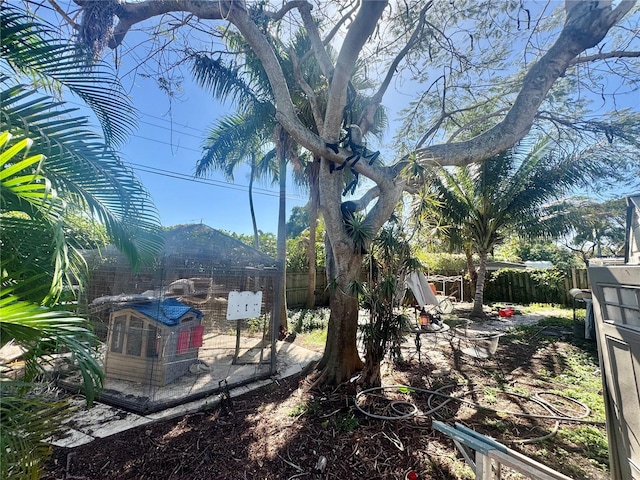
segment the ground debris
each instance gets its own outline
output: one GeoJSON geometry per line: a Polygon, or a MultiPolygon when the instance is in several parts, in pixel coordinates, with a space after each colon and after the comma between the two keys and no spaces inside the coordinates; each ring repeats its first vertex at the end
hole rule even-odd
{"type": "MultiPolygon", "coordinates": [[[[299,378],[292,377],[234,399],[233,411],[214,409],[142,426],[73,449],[55,448],[42,478],[46,480],[73,479],[156,479],[189,480],[197,478],[234,479],[307,479],[311,480],[344,479],[404,479],[407,472],[414,471],[419,479],[470,479],[471,472],[450,439],[431,429],[431,418],[410,417],[399,420],[380,420],[363,415],[354,405],[356,388],[352,383],[327,392],[310,391],[299,378]]],[[[557,342],[545,349],[534,343],[502,341],[494,358],[483,362],[467,361],[446,345],[437,353],[449,362],[450,375],[435,377],[430,372],[443,366],[430,363],[437,356],[430,351],[420,363],[415,359],[389,371],[384,384],[404,384],[433,390],[452,384],[473,390],[472,399],[507,408],[515,408],[513,397],[493,394],[493,390],[508,381],[509,386],[532,391],[538,384],[541,390],[548,388],[536,380],[538,372],[549,369],[559,351],[570,346],[557,342]]],[[[451,404],[438,411],[437,419],[447,421],[455,420],[506,443],[505,436],[543,436],[553,426],[553,422],[490,415],[463,404],[451,404]]],[[[552,443],[546,441],[544,463],[575,478],[607,479],[607,471],[580,456],[582,452],[565,441],[556,451],[552,443]]],[[[430,409],[425,396],[405,391],[394,393],[395,397],[414,401],[421,412],[430,409]]],[[[536,445],[518,445],[517,449],[538,460],[536,445]]],[[[371,406],[384,413],[383,398],[371,399],[371,406]]],[[[576,408],[568,403],[565,408],[576,408]]]]}

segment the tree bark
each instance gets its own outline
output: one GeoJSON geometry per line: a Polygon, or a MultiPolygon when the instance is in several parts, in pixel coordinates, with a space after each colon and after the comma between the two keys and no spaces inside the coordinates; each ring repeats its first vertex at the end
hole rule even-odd
{"type": "MultiPolygon", "coordinates": [[[[470,287],[470,294],[475,296],[477,281],[477,273],[473,261],[473,252],[470,246],[465,246],[464,249],[469,277],[470,287]]],[[[461,299],[464,294],[464,290],[461,294],[461,299]]]]}
{"type": "Polygon", "coordinates": [[[371,342],[371,344],[366,347],[364,368],[363,369],[358,383],[365,388],[377,387],[381,385],[381,363],[383,359],[383,353],[376,350],[375,346],[372,345],[375,342],[371,342]]]}
{"type": "Polygon", "coordinates": [[[484,287],[486,276],[487,260],[488,252],[484,251],[479,251],[480,262],[477,274],[477,280],[473,308],[471,314],[472,317],[484,317],[483,302],[484,287]]]}
{"type": "Polygon", "coordinates": [[[343,258],[340,262],[336,261],[337,273],[337,278],[334,279],[335,285],[330,294],[330,317],[324,354],[317,367],[321,372],[315,383],[335,385],[348,381],[354,374],[362,369],[363,363],[358,354],[356,342],[358,326],[358,318],[359,304],[357,296],[351,292],[349,283],[358,277],[362,265],[363,255],[354,253],[351,244],[341,244],[332,246],[336,258],[343,258]],[[340,252],[336,256],[335,251],[340,252]]]}

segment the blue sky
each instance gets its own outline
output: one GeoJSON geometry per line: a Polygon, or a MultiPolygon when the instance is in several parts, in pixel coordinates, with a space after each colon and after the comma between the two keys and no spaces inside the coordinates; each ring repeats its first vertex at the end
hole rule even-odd
{"type": "MultiPolygon", "coordinates": [[[[116,55],[123,83],[140,115],[138,128],[119,152],[122,159],[130,164],[150,193],[160,213],[162,223],[166,226],[184,223],[204,223],[214,228],[248,234],[252,233],[248,194],[248,169],[238,171],[234,183],[228,183],[221,174],[213,174],[202,180],[194,179],[195,164],[201,155],[201,146],[207,130],[217,118],[232,111],[233,105],[223,105],[213,100],[210,94],[191,82],[188,67],[183,65],[181,90],[172,98],[158,87],[155,65],[136,69],[148,50],[156,46],[150,43],[147,32],[131,31],[116,55]]],[[[254,186],[254,199],[259,230],[273,233],[277,231],[278,203],[277,186],[259,184],[254,186]]],[[[382,103],[387,106],[390,125],[384,142],[388,143],[396,128],[399,109],[410,102],[412,90],[418,87],[404,82],[399,93],[392,85],[382,103]]],[[[307,194],[288,181],[287,219],[292,208],[306,204],[307,194]]],[[[382,146],[384,161],[392,161],[392,150],[382,146]]],[[[105,54],[106,62],[114,63],[113,51],[105,54]]]]}
{"type": "MultiPolygon", "coordinates": [[[[239,170],[233,184],[228,183],[221,174],[213,174],[204,179],[193,180],[196,161],[201,157],[201,146],[208,128],[216,118],[227,113],[230,109],[212,100],[211,96],[185,78],[182,93],[175,98],[171,98],[159,89],[154,79],[137,76],[129,86],[131,98],[140,115],[138,129],[120,151],[121,159],[130,162],[136,173],[151,194],[160,213],[162,223],[167,226],[185,223],[204,223],[214,228],[248,234],[252,233],[248,191],[248,170],[239,170]]],[[[254,201],[259,229],[275,233],[278,215],[278,186],[259,184],[254,186],[254,201]]],[[[306,204],[304,193],[288,182],[287,219],[292,207],[306,204]]]]}

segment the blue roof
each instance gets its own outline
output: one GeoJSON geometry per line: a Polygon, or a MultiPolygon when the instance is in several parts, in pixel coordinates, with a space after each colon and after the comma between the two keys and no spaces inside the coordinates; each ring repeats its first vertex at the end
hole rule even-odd
{"type": "Polygon", "coordinates": [[[198,309],[191,307],[173,298],[168,298],[164,300],[155,300],[143,303],[137,303],[128,305],[123,308],[132,308],[150,318],[169,326],[177,325],[184,316],[188,313],[193,312],[199,320],[203,315],[198,309]]]}

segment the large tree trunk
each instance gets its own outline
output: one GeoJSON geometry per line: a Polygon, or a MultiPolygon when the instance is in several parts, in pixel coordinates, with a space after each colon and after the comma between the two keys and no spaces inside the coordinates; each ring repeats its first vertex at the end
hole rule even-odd
{"type": "Polygon", "coordinates": [[[330,295],[330,317],[324,354],[317,367],[322,372],[315,383],[335,385],[348,381],[354,374],[362,369],[363,363],[359,356],[356,343],[359,305],[357,296],[350,292],[349,283],[358,277],[362,264],[362,255],[353,253],[351,244],[333,245],[334,255],[338,259],[335,263],[338,270],[332,279],[335,283],[330,295]]]}
{"type": "Polygon", "coordinates": [[[488,251],[479,251],[480,262],[477,274],[477,279],[476,286],[473,309],[472,308],[471,316],[476,317],[484,317],[483,304],[484,287],[485,283],[488,251]]]}

